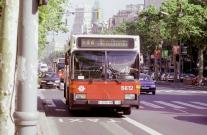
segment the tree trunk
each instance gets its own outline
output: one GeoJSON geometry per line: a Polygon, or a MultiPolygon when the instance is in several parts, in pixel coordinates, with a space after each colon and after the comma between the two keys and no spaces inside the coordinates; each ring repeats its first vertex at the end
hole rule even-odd
{"type": "Polygon", "coordinates": [[[14,93],[15,86],[14,82],[15,78],[15,68],[16,58],[17,38],[18,14],[19,6],[19,1],[17,0],[4,0],[3,3],[3,11],[1,19],[0,34],[0,134],[3,135],[13,135],[14,133],[14,124],[12,121],[12,116],[14,109],[14,100],[10,100],[15,97],[11,95],[15,94],[14,93]]]}
{"type": "Polygon", "coordinates": [[[199,54],[198,58],[199,56],[198,70],[198,79],[199,85],[203,77],[204,63],[204,54],[203,54],[205,50],[205,49],[206,48],[201,46],[199,49],[199,53],[198,56],[199,54]]]}
{"type": "Polygon", "coordinates": [[[154,79],[157,80],[158,80],[158,59],[156,57],[154,60],[154,69],[155,67],[154,71],[155,69],[154,79]]]}
{"type": "Polygon", "coordinates": [[[177,65],[176,56],[177,55],[173,54],[173,58],[174,72],[174,82],[177,82],[177,71],[178,73],[177,65]]]}

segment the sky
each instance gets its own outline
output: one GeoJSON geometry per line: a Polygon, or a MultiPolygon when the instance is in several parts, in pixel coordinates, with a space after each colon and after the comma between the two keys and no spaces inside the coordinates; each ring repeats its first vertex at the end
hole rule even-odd
{"type": "MultiPolygon", "coordinates": [[[[67,5],[69,11],[74,11],[76,7],[80,6],[84,7],[83,6],[91,7],[92,8],[95,2],[96,1],[100,2],[99,3],[100,12],[100,21],[106,21],[114,15],[118,13],[119,10],[123,10],[126,9],[126,5],[131,4],[143,4],[145,0],[69,0],[69,3],[67,5]]],[[[65,44],[65,43],[68,38],[68,33],[60,33],[56,36],[55,37],[55,42],[61,45],[57,45],[57,46],[61,46],[65,44]]],[[[70,31],[72,28],[74,17],[74,15],[70,15],[72,16],[69,16],[69,21],[68,23],[70,31]]],[[[51,38],[51,34],[49,37],[49,40],[53,39],[51,38]]]]}
{"type": "Polygon", "coordinates": [[[90,6],[92,7],[94,5],[95,1],[98,1],[99,2],[100,10],[102,15],[102,19],[105,20],[107,20],[115,14],[120,10],[122,10],[126,8],[124,7],[128,4],[143,4],[144,2],[144,0],[73,0],[69,0],[70,6],[73,8],[77,7],[79,5],[85,6],[84,5],[90,6]]]}

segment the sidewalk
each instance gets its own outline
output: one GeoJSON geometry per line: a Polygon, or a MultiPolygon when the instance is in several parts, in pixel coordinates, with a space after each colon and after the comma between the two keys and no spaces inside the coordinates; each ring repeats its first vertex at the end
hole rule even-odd
{"type": "Polygon", "coordinates": [[[37,106],[38,106],[39,118],[37,128],[37,135],[51,135],[51,130],[49,126],[47,118],[45,112],[45,110],[43,100],[45,100],[40,98],[40,97],[38,97],[38,101],[37,106]]]}

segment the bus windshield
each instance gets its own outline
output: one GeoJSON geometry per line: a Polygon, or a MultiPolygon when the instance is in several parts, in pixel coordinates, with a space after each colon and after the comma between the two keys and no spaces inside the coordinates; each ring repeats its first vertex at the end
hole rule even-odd
{"type": "Polygon", "coordinates": [[[136,62],[138,58],[138,53],[134,51],[135,52],[129,51],[80,51],[76,51],[73,58],[74,62],[74,79],[125,79],[137,79],[139,66],[138,62],[136,62]]]}

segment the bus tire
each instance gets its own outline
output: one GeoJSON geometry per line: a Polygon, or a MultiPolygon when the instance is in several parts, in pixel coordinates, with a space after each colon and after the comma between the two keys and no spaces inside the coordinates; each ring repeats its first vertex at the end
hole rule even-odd
{"type": "Polygon", "coordinates": [[[68,108],[70,107],[69,102],[69,95],[67,94],[66,98],[65,96],[66,102],[65,100],[66,105],[69,105],[68,108]]]}
{"type": "Polygon", "coordinates": [[[63,89],[64,93],[64,97],[66,98],[66,87],[64,82],[64,91],[63,89]]]}
{"type": "Polygon", "coordinates": [[[66,98],[65,104],[68,105],[69,105],[69,100],[66,98]]]}
{"type": "Polygon", "coordinates": [[[130,115],[131,113],[131,108],[129,107],[125,108],[123,110],[124,115],[130,115]]]}

